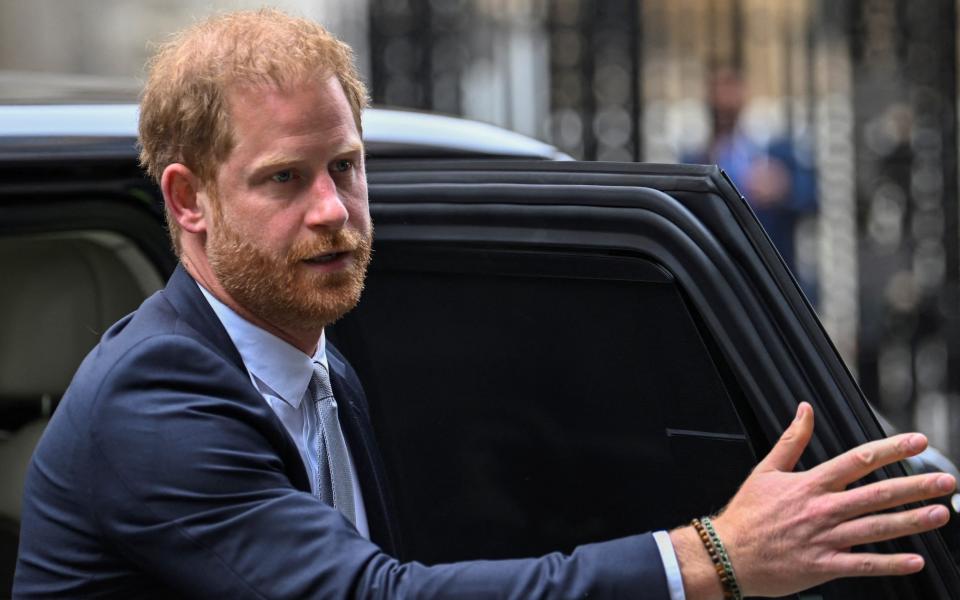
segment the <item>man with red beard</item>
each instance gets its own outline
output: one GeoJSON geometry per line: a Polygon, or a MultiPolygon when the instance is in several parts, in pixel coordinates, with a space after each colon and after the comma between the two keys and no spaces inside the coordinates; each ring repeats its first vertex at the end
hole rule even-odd
{"type": "Polygon", "coordinates": [[[905,574],[923,568],[920,556],[851,554],[850,546],[931,529],[946,522],[943,506],[872,516],[875,511],[948,493],[955,483],[949,475],[919,476],[843,490],[876,468],[923,450],[923,436],[906,435],[870,444],[803,473],[791,473],[813,432],[813,412],[806,403],[773,451],[760,463],[722,515],[700,525],[581,546],[569,555],[553,554],[538,559],[469,562],[434,566],[399,562],[389,498],[360,383],[341,355],[324,340],[324,329],[357,303],[370,257],[371,231],[359,117],[367,99],[346,47],[315,24],[271,11],[224,15],[196,25],[162,48],[153,62],[141,105],[142,162],[162,188],[172,240],[181,262],[166,288],[111,328],[81,366],[38,447],[27,476],[14,595],[18,597],[391,598],[645,598],[670,600],[787,594],[839,576],[905,574]]]}

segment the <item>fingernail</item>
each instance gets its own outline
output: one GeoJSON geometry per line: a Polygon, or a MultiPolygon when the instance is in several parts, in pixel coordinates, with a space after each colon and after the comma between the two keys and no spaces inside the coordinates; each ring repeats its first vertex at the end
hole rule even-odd
{"type": "Polygon", "coordinates": [[[938,506],[931,508],[928,512],[928,518],[931,523],[936,524],[940,523],[946,520],[949,516],[948,510],[943,506],[938,506]]]}
{"type": "Polygon", "coordinates": [[[802,417],[805,411],[805,405],[801,403],[798,407],[795,418],[794,422],[801,420],[802,417]]]}
{"type": "Polygon", "coordinates": [[[913,569],[919,569],[923,567],[924,561],[922,557],[913,557],[907,560],[907,564],[908,568],[913,569]]]}
{"type": "Polygon", "coordinates": [[[924,436],[918,434],[916,435],[912,435],[909,439],[909,446],[911,450],[917,452],[921,451],[924,447],[926,440],[924,436]]]}
{"type": "Polygon", "coordinates": [[[955,487],[955,483],[954,478],[948,475],[942,475],[938,477],[936,483],[939,490],[944,492],[948,492],[952,491],[955,487]]]}

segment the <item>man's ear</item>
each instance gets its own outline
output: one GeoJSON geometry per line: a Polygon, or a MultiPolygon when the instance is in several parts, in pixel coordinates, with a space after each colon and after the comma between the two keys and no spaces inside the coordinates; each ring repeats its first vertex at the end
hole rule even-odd
{"type": "Polygon", "coordinates": [[[190,168],[180,163],[172,163],[165,168],[161,178],[161,188],[166,206],[182,229],[191,233],[206,233],[208,200],[205,198],[201,200],[202,188],[200,180],[190,168]]]}

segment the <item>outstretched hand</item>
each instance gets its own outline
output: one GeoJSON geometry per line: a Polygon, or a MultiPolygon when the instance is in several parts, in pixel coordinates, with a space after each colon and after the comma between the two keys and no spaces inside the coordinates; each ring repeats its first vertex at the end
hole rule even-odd
{"type": "MultiPolygon", "coordinates": [[[[802,403],[796,417],[769,454],[756,467],[714,523],[728,553],[745,596],[783,596],[841,577],[858,576],[904,575],[922,570],[924,563],[920,555],[851,552],[851,547],[923,532],[942,526],[950,517],[946,507],[939,505],[885,513],[878,512],[908,503],[944,496],[954,490],[957,482],[948,474],[927,474],[886,480],[848,490],[848,486],[879,468],[922,452],[928,443],[923,434],[904,434],[865,444],[804,472],[792,472],[813,434],[814,420],[812,406],[802,403]]],[[[715,597],[720,586],[706,553],[690,527],[671,532],[689,599],[715,597]]]]}

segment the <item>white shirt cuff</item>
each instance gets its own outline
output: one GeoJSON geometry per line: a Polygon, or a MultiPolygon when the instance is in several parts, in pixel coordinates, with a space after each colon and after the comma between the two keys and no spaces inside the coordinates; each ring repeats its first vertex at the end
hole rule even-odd
{"type": "Polygon", "coordinates": [[[667,531],[659,531],[652,533],[658,548],[664,568],[671,600],[686,600],[685,597],[681,573],[674,548],[667,531]]]}

